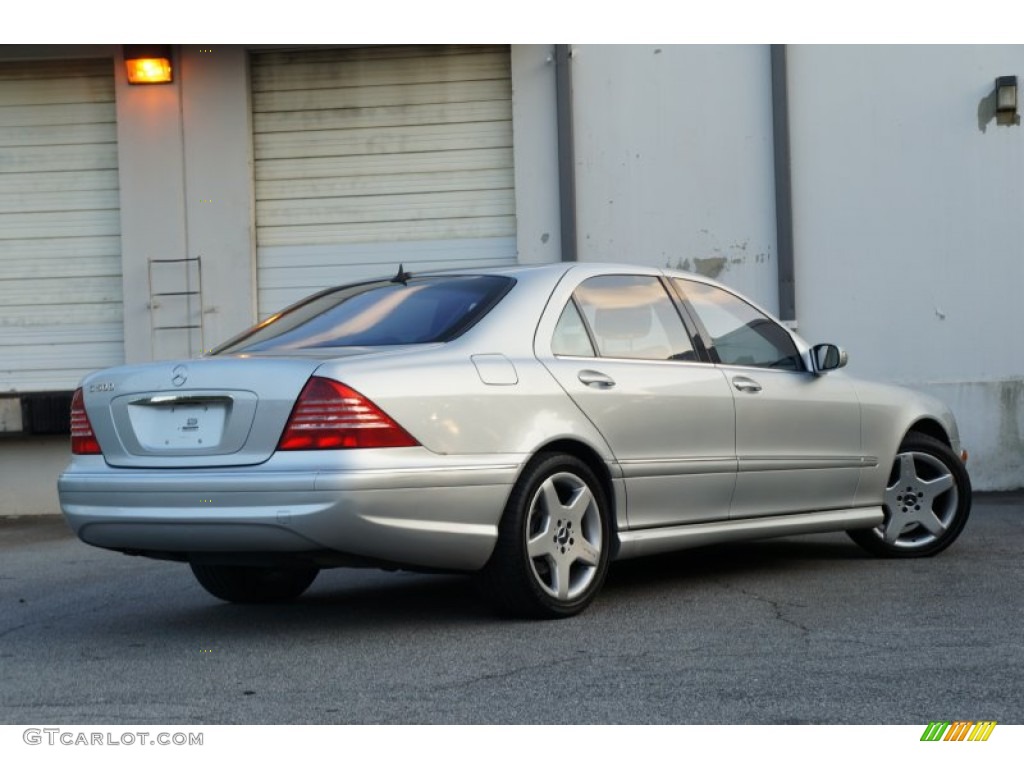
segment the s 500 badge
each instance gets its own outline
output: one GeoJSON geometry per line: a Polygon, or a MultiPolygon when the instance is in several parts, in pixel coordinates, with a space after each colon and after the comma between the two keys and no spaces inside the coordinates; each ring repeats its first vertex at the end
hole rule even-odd
{"type": "Polygon", "coordinates": [[[90,384],[89,387],[89,392],[102,392],[113,391],[115,387],[113,383],[109,382],[98,382],[100,383],[90,384]]]}

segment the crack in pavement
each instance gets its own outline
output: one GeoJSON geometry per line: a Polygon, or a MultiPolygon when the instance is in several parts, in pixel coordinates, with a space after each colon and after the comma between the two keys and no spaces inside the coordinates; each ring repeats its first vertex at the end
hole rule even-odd
{"type": "Polygon", "coordinates": [[[37,622],[26,622],[28,623],[21,624],[0,632],[0,638],[4,637],[9,634],[25,627],[29,626],[34,623],[39,623],[37,622]]]}
{"type": "Polygon", "coordinates": [[[582,655],[586,652],[579,649],[577,657],[549,660],[532,664],[521,665],[511,669],[477,676],[453,682],[439,687],[448,689],[466,687],[480,682],[510,678],[525,672],[540,669],[545,669],[558,665],[564,665],[597,659],[628,659],[641,658],[648,655],[648,651],[631,654],[592,654],[582,655]]]}
{"type": "Polygon", "coordinates": [[[782,623],[795,628],[803,634],[805,639],[812,633],[812,629],[786,616],[783,612],[783,606],[798,608],[807,607],[803,605],[777,600],[741,587],[725,582],[718,581],[728,590],[734,591],[760,602],[771,606],[775,614],[774,618],[782,623]]]}

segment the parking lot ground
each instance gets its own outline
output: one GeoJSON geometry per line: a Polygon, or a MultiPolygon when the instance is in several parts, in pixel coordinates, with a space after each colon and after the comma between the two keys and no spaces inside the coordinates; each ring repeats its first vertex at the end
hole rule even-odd
{"type": "Polygon", "coordinates": [[[324,571],[307,594],[289,606],[240,606],[221,603],[201,590],[183,564],[143,560],[80,544],[59,517],[0,518],[0,723],[616,723],[749,724],[818,723],[913,724],[962,719],[1024,724],[1024,494],[977,494],[971,519],[961,539],[938,557],[903,561],[872,559],[839,533],[707,548],[615,564],[602,595],[583,615],[566,621],[510,621],[493,615],[466,577],[354,570],[324,571]]]}

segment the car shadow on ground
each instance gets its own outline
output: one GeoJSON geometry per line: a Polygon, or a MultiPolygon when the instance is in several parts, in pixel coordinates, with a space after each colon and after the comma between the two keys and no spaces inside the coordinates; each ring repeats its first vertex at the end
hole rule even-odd
{"type": "Polygon", "coordinates": [[[630,599],[643,599],[643,594],[666,590],[693,591],[702,590],[725,579],[741,579],[755,582],[767,579],[784,579],[790,574],[829,571],[833,572],[846,565],[855,566],[861,561],[874,559],[842,534],[823,534],[807,537],[785,538],[715,545],[622,561],[613,564],[603,590],[604,599],[615,599],[616,595],[629,594],[630,599]]]}
{"type": "Polygon", "coordinates": [[[776,571],[794,567],[795,562],[811,567],[821,563],[835,563],[872,558],[842,534],[827,534],[813,537],[772,539],[757,541],[714,545],[621,561],[614,563],[608,582],[662,582],[666,579],[687,579],[695,577],[715,577],[730,574],[748,573],[752,574],[767,570],[776,571]]]}
{"type": "MultiPolygon", "coordinates": [[[[430,623],[438,627],[486,625],[509,620],[496,613],[481,594],[474,579],[466,576],[334,569],[322,572],[310,590],[296,601],[284,604],[242,605],[224,603],[203,593],[167,620],[193,622],[212,629],[248,634],[256,624],[263,630],[280,628],[325,627],[352,630],[361,628],[392,629],[430,623]]],[[[834,536],[805,540],[784,539],[714,546],[613,563],[598,604],[614,603],[617,595],[629,594],[631,601],[667,589],[686,591],[729,576],[757,578],[796,569],[835,569],[836,564],[868,558],[854,545],[834,536]]]]}
{"type": "Polygon", "coordinates": [[[202,592],[182,611],[176,611],[172,621],[197,621],[208,627],[248,634],[256,624],[263,630],[277,627],[295,629],[324,627],[352,630],[361,628],[396,629],[429,622],[448,626],[490,623],[495,615],[478,594],[473,579],[457,575],[433,575],[402,573],[386,574],[375,573],[373,579],[360,578],[360,574],[348,568],[322,572],[309,591],[295,601],[275,604],[228,604],[202,592]]]}

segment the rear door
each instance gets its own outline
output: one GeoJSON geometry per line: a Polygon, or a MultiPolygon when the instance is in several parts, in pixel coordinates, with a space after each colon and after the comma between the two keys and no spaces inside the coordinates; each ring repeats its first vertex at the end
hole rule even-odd
{"type": "Polygon", "coordinates": [[[655,527],[727,518],[735,477],[734,422],[732,395],[720,370],[701,361],[675,305],[658,276],[621,274],[591,277],[580,283],[562,307],[552,336],[538,342],[538,355],[563,388],[604,436],[621,468],[626,484],[629,528],[655,527]]]}

